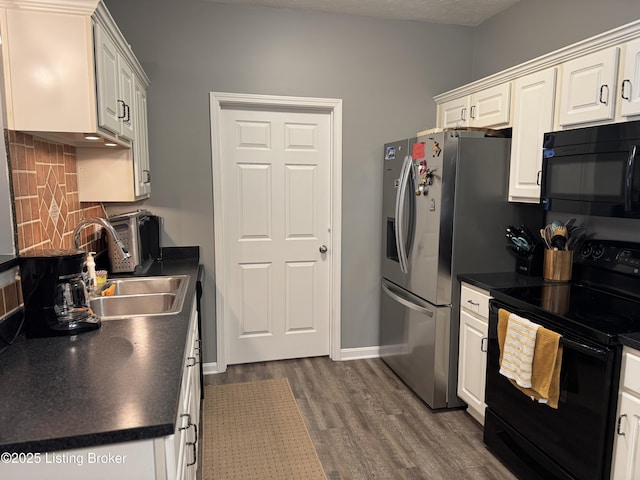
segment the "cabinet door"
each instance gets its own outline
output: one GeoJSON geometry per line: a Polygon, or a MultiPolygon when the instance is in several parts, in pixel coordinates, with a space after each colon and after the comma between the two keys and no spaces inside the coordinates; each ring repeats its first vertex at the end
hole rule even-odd
{"type": "Polygon", "coordinates": [[[559,116],[559,124],[563,127],[585,123],[610,121],[614,119],[616,91],[616,82],[619,52],[618,47],[612,47],[566,62],[562,67],[561,102],[559,116]]]}
{"type": "Polygon", "coordinates": [[[145,197],[150,195],[151,185],[148,145],[147,95],[145,87],[136,78],[135,83],[134,103],[135,127],[135,133],[133,143],[134,171],[135,183],[135,194],[137,198],[145,197]]]}
{"type": "Polygon", "coordinates": [[[622,392],[619,397],[617,430],[616,431],[613,456],[612,474],[611,478],[615,480],[621,479],[630,480],[639,478],[640,470],[638,463],[640,451],[640,399],[626,392],[622,392]]]}
{"type": "Polygon", "coordinates": [[[439,128],[451,128],[464,126],[468,126],[468,117],[470,97],[466,96],[459,99],[452,100],[441,104],[440,107],[440,123],[439,128]]]}
{"type": "Polygon", "coordinates": [[[623,67],[623,78],[621,82],[621,90],[619,100],[621,103],[621,116],[626,117],[636,115],[640,115],[640,38],[626,44],[626,50],[623,67]]]}
{"type": "Polygon", "coordinates": [[[461,309],[460,316],[460,324],[458,378],[458,396],[469,405],[469,413],[481,423],[484,424],[485,398],[486,358],[486,348],[488,327],[487,323],[461,309]]]}
{"type": "Polygon", "coordinates": [[[556,67],[545,70],[516,79],[514,83],[515,91],[509,185],[509,201],[540,203],[540,186],[539,182],[542,160],[542,149],[544,133],[553,130],[553,123],[556,77],[556,67]]]}
{"type": "Polygon", "coordinates": [[[105,31],[101,25],[95,24],[95,31],[96,78],[97,85],[98,117],[98,125],[116,134],[120,133],[120,120],[124,110],[119,98],[119,54],[115,43],[105,31]]]}
{"type": "Polygon", "coordinates": [[[505,83],[481,91],[476,93],[471,96],[471,105],[469,113],[469,125],[473,127],[490,127],[505,126],[509,124],[510,118],[510,103],[511,83],[505,83]]]}
{"type": "Polygon", "coordinates": [[[134,104],[134,84],[135,80],[133,71],[122,55],[118,52],[118,69],[119,95],[118,99],[122,108],[120,128],[120,136],[129,140],[135,139],[134,124],[135,107],[134,104]]]}

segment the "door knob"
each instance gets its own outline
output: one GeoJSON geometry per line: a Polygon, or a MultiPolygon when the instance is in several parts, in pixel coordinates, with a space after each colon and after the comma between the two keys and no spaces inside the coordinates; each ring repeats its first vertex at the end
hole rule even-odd
{"type": "Polygon", "coordinates": [[[319,248],[320,253],[322,254],[326,253],[328,249],[326,245],[321,245],[319,248]]]}

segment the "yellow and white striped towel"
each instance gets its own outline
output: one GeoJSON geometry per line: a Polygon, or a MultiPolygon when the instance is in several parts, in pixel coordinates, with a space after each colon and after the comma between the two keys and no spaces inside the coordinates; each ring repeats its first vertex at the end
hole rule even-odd
{"type": "Polygon", "coordinates": [[[524,388],[531,388],[532,368],[537,331],[541,326],[512,313],[509,316],[503,354],[499,372],[506,377],[513,380],[520,386],[524,388]]]}

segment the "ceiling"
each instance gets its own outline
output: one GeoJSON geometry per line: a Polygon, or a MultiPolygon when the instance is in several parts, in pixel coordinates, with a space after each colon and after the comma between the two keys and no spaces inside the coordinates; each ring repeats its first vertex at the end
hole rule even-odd
{"type": "Polygon", "coordinates": [[[411,20],[434,23],[476,26],[484,21],[518,2],[520,0],[209,0],[221,3],[256,5],[349,14],[390,19],[411,20]]]}

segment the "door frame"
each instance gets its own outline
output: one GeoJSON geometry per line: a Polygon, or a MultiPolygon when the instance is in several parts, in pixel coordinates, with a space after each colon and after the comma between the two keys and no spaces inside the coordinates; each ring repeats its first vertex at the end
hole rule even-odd
{"type": "Polygon", "coordinates": [[[224,213],[215,207],[222,205],[221,135],[222,109],[232,107],[260,110],[271,109],[285,109],[315,113],[325,113],[330,115],[330,223],[329,221],[331,258],[329,278],[330,282],[329,294],[330,358],[334,360],[341,360],[341,237],[342,185],[342,99],[279,96],[217,92],[210,92],[210,107],[213,187],[215,286],[216,296],[216,360],[217,372],[222,373],[227,369],[225,319],[228,307],[226,300],[228,287],[225,276],[224,261],[226,253],[223,235],[224,229],[224,213]]]}

